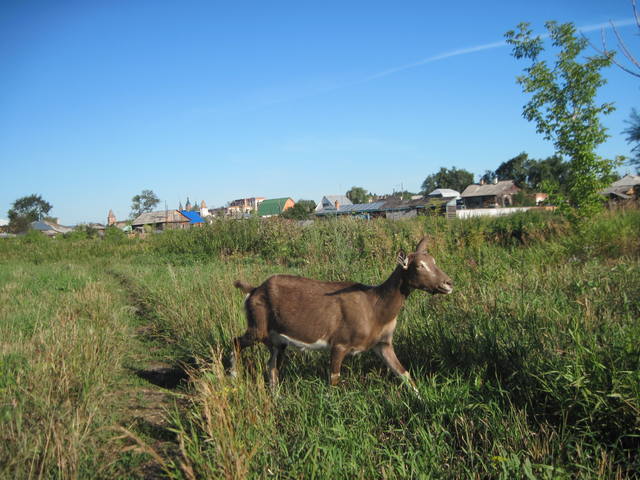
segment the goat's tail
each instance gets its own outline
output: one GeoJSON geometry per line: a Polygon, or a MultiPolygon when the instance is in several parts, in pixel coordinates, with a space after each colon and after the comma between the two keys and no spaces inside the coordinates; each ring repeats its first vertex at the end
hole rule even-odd
{"type": "Polygon", "coordinates": [[[255,288],[247,283],[240,280],[236,280],[233,285],[237,288],[245,292],[246,293],[251,293],[255,288]]]}

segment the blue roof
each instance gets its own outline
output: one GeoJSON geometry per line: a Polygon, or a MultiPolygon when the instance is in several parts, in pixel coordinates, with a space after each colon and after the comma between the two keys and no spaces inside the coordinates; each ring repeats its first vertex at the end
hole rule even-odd
{"type": "Polygon", "coordinates": [[[205,223],[204,219],[202,219],[202,218],[198,212],[189,211],[185,210],[181,210],[180,213],[189,219],[189,224],[205,223]]]}

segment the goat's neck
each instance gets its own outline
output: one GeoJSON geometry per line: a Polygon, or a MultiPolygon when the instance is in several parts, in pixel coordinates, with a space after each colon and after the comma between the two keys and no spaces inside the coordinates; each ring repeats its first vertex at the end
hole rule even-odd
{"type": "Polygon", "coordinates": [[[381,320],[386,323],[396,318],[405,301],[412,289],[408,286],[404,280],[404,272],[401,266],[398,266],[387,279],[387,280],[375,288],[379,298],[379,305],[382,310],[381,320]]]}

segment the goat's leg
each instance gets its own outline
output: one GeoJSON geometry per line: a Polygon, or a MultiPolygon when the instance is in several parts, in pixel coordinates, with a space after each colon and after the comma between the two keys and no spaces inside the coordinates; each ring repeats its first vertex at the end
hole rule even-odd
{"type": "Polygon", "coordinates": [[[347,352],[346,348],[340,345],[334,345],[331,350],[331,365],[329,379],[329,384],[333,386],[337,385],[340,379],[340,373],[341,365],[347,352]]]}
{"type": "Polygon", "coordinates": [[[374,347],[374,351],[380,356],[388,367],[398,376],[409,383],[413,390],[418,393],[417,387],[416,386],[408,371],[403,366],[398,359],[396,355],[392,343],[380,343],[374,347]]]}
{"type": "Polygon", "coordinates": [[[283,344],[279,346],[279,349],[276,366],[279,372],[281,372],[286,358],[286,353],[287,345],[283,344]]]}
{"type": "Polygon", "coordinates": [[[271,389],[275,389],[277,387],[279,379],[279,374],[278,367],[281,350],[279,346],[271,344],[269,347],[271,354],[268,362],[269,376],[269,385],[271,389]]]}
{"type": "Polygon", "coordinates": [[[234,338],[233,342],[233,346],[231,354],[229,371],[229,375],[233,377],[237,377],[237,361],[243,349],[253,345],[256,341],[255,333],[251,331],[247,331],[244,335],[234,338]]]}

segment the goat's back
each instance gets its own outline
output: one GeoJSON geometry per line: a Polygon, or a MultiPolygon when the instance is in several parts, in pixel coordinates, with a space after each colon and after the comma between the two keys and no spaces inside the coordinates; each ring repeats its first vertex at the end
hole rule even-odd
{"type": "Polygon", "coordinates": [[[312,342],[322,338],[328,338],[338,329],[346,323],[359,322],[371,316],[372,306],[369,293],[372,287],[352,282],[325,282],[298,276],[286,275],[274,275],[254,290],[247,301],[251,309],[264,308],[268,310],[268,329],[291,335],[300,340],[312,342]]]}

